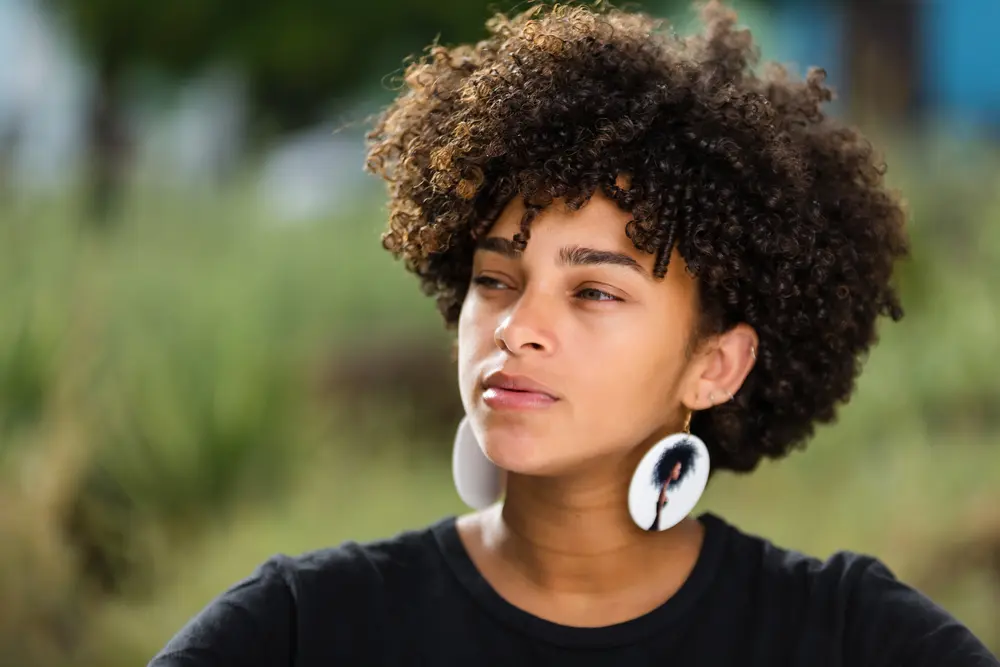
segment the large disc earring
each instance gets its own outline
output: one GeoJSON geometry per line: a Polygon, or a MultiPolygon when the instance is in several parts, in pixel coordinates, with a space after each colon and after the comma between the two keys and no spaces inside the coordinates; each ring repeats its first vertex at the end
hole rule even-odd
{"type": "Polygon", "coordinates": [[[459,424],[454,441],[452,463],[453,480],[459,496],[466,505],[475,510],[484,509],[497,501],[503,495],[505,475],[484,453],[471,427],[468,416],[464,416],[459,424]]]}
{"type": "Polygon", "coordinates": [[[700,499],[707,483],[710,464],[709,452],[704,442],[698,437],[690,433],[691,414],[688,414],[683,432],[670,435],[654,444],[637,465],[630,484],[628,499],[629,512],[634,522],[641,528],[648,531],[661,531],[669,529],[689,515],[700,499]]]}

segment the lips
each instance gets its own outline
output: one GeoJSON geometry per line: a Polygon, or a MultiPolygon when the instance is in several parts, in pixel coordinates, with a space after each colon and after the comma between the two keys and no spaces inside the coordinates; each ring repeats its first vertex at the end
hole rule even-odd
{"type": "Polygon", "coordinates": [[[498,371],[494,371],[486,376],[483,382],[483,400],[490,407],[496,409],[537,409],[547,407],[559,400],[558,396],[548,387],[526,376],[516,375],[509,375],[498,371]]]}
{"type": "Polygon", "coordinates": [[[554,400],[558,398],[554,391],[545,385],[534,380],[528,376],[518,375],[509,375],[499,371],[494,371],[486,376],[483,384],[484,388],[488,389],[492,388],[516,392],[535,393],[544,395],[554,400]]]}

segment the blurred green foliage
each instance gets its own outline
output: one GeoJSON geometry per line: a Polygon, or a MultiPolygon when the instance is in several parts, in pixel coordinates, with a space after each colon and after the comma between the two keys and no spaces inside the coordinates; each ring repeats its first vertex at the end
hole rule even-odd
{"type": "Polygon", "coordinates": [[[167,3],[142,3],[125,0],[49,0],[50,4],[63,14],[100,71],[121,77],[137,67],[153,68],[177,76],[189,75],[217,61],[235,64],[248,75],[252,103],[282,129],[294,129],[319,121],[329,105],[358,92],[359,85],[378,83],[383,73],[397,69],[405,56],[418,53],[438,35],[449,41],[475,40],[485,36],[484,24],[493,9],[508,9],[515,4],[512,0],[501,0],[488,9],[485,4],[460,0],[376,0],[369,2],[332,2],[328,0],[287,0],[281,3],[258,0],[179,0],[167,3]]]}
{"type": "MultiPolygon", "coordinates": [[[[130,220],[113,235],[88,235],[76,224],[78,197],[19,202],[0,223],[0,531],[0,646],[22,666],[141,664],[202,604],[269,554],[382,535],[461,509],[449,481],[447,432],[401,425],[406,413],[432,412],[453,399],[447,335],[414,281],[380,249],[381,209],[368,198],[328,219],[283,226],[268,218],[248,183],[201,199],[154,191],[133,192],[123,213],[130,220]],[[439,379],[399,394],[407,374],[424,379],[432,366],[439,379]],[[373,370],[362,380],[344,370],[349,363],[373,370]],[[366,422],[359,405],[373,406],[366,422]]],[[[978,530],[999,514],[1000,406],[996,336],[1000,320],[1000,160],[992,152],[951,162],[942,147],[908,144],[896,150],[892,180],[909,194],[914,257],[900,271],[907,318],[888,326],[840,423],[822,430],[808,452],[743,479],[721,478],[706,505],[786,545],[822,554],[838,547],[877,552],[905,576],[937,586],[932,592],[998,648],[999,587],[979,564],[941,583],[937,545],[961,544],[978,530]]]]}
{"type": "MultiPolygon", "coordinates": [[[[252,107],[281,130],[296,129],[318,121],[361,91],[379,100],[390,94],[382,74],[400,70],[405,58],[420,54],[434,40],[447,44],[475,41],[486,36],[485,21],[496,12],[523,9],[529,4],[520,0],[471,1],[467,0],[373,0],[366,2],[332,2],[328,0],[287,0],[278,3],[261,0],[177,0],[167,3],[141,3],[128,0],[46,0],[63,15],[99,71],[119,78],[138,68],[150,68],[179,77],[197,73],[200,69],[220,61],[235,65],[248,76],[252,107]]],[[[658,15],[682,14],[694,4],[685,0],[648,0],[628,3],[630,8],[643,9],[658,15]]],[[[766,0],[742,3],[751,7],[770,4],[766,0]]]]}

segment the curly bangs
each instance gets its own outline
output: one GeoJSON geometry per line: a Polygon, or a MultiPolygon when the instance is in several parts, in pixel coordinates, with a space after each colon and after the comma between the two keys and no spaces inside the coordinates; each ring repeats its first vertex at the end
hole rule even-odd
{"type": "Polygon", "coordinates": [[[368,136],[367,169],[385,179],[390,189],[389,223],[382,244],[418,277],[450,326],[455,324],[468,288],[475,245],[513,197],[521,197],[527,207],[515,241],[522,246],[529,241],[531,221],[556,197],[578,210],[598,189],[632,217],[625,232],[639,250],[655,255],[656,276],[663,277],[675,248],[699,284],[704,334],[720,333],[743,321],[759,334],[758,361],[733,401],[696,413],[690,428],[708,444],[715,470],[751,471],[764,458],[780,458],[812,437],[816,424],[834,420],[837,406],[850,398],[864,356],[876,340],[876,321],[881,314],[898,321],[903,311],[890,279],[895,261],[908,253],[904,210],[898,197],[883,185],[884,166],[861,134],[827,116],[822,107],[834,97],[819,68],[798,81],[777,64],[758,67],[758,54],[749,31],[737,27],[735,14],[714,0],[702,8],[703,32],[682,38],[648,15],[605,7],[536,6],[515,16],[497,15],[487,23],[488,38],[473,45],[435,46],[407,67],[399,97],[382,113],[368,136]],[[627,187],[615,185],[620,174],[630,175],[627,187]]]}

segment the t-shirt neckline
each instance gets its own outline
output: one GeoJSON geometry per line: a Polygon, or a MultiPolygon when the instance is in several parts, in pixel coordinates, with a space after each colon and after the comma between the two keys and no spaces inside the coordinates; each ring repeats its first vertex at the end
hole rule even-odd
{"type": "Polygon", "coordinates": [[[461,541],[456,525],[457,516],[450,516],[441,520],[432,527],[432,532],[444,559],[460,583],[475,600],[497,619],[522,632],[547,642],[567,647],[594,648],[630,644],[657,633],[668,632],[671,625],[682,619],[703,596],[716,576],[721,563],[729,526],[716,515],[706,512],[697,517],[705,529],[702,546],[692,571],[674,595],[653,610],[633,619],[612,625],[599,627],[580,627],[563,625],[534,615],[510,603],[494,590],[478,570],[461,541]]]}

